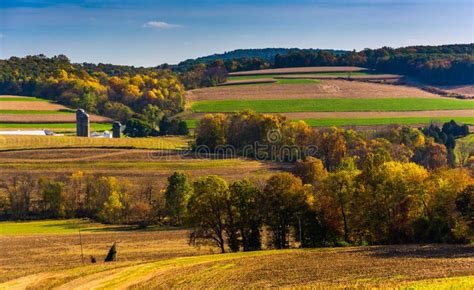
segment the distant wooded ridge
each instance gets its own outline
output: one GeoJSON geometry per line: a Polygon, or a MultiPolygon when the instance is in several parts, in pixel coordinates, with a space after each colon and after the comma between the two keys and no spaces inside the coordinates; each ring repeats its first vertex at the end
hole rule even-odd
{"type": "Polygon", "coordinates": [[[338,55],[342,55],[350,51],[345,50],[321,49],[310,49],[288,48],[264,48],[260,49],[237,49],[232,51],[205,56],[194,59],[189,59],[178,64],[178,66],[196,62],[203,63],[211,62],[215,60],[233,60],[243,58],[253,58],[257,57],[269,62],[273,62],[276,55],[282,55],[292,53],[290,52],[309,51],[315,52],[322,51],[328,51],[334,54],[338,55]]]}
{"type": "MultiPolygon", "coordinates": [[[[180,73],[194,71],[194,75],[201,70],[217,73],[234,72],[276,68],[325,66],[353,66],[369,68],[380,72],[407,75],[417,78],[428,84],[445,85],[451,85],[470,84],[474,83],[474,44],[454,44],[452,45],[428,46],[414,46],[399,48],[384,47],[377,49],[366,49],[359,51],[314,50],[302,49],[289,49],[284,53],[278,53],[280,49],[246,50],[239,50],[221,55],[210,56],[186,61],[174,66],[162,65],[180,73]],[[270,53],[275,53],[274,57],[268,61],[270,53]],[[256,56],[263,53],[267,58],[256,56]],[[230,58],[233,56],[243,56],[239,58],[230,58]],[[244,56],[247,51],[248,55],[244,56]]],[[[196,82],[191,86],[185,85],[191,88],[196,88],[196,82]]]]}

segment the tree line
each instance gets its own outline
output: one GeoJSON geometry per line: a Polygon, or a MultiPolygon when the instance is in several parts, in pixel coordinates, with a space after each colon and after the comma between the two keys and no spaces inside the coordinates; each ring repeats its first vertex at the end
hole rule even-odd
{"type": "Polygon", "coordinates": [[[450,243],[465,243],[471,241],[474,228],[474,180],[466,169],[454,169],[444,168],[430,171],[419,165],[409,162],[387,161],[386,156],[378,152],[369,154],[361,167],[356,166],[354,158],[347,158],[334,170],[328,172],[322,160],[312,157],[298,161],[292,173],[277,173],[265,179],[241,179],[230,183],[218,176],[204,176],[194,179],[181,172],[176,172],[169,176],[165,189],[151,180],[133,190],[127,180],[119,180],[114,177],[81,172],[77,172],[61,180],[53,180],[42,177],[38,179],[26,174],[4,181],[0,193],[0,216],[4,219],[67,218],[86,217],[105,223],[136,225],[143,228],[153,224],[177,226],[184,226],[190,229],[189,242],[195,245],[212,245],[223,251],[248,251],[259,250],[265,247],[280,249],[298,246],[305,247],[445,242],[450,243]]]}
{"type": "Polygon", "coordinates": [[[453,121],[444,124],[441,130],[436,124],[432,124],[428,127],[419,129],[407,127],[393,126],[381,131],[367,132],[360,132],[338,128],[328,128],[315,130],[303,121],[294,122],[281,115],[273,115],[259,114],[252,112],[242,112],[227,115],[219,114],[208,114],[199,122],[195,130],[195,149],[200,150],[205,147],[211,153],[224,153],[230,150],[236,155],[252,158],[283,162],[292,162],[310,156],[320,159],[328,170],[332,170],[338,167],[345,158],[354,158],[357,166],[362,166],[369,154],[377,152],[384,155],[387,160],[402,162],[413,162],[430,169],[434,169],[447,166],[455,166],[454,149],[456,145],[455,139],[469,134],[469,128],[465,125],[459,125],[453,121]]]}

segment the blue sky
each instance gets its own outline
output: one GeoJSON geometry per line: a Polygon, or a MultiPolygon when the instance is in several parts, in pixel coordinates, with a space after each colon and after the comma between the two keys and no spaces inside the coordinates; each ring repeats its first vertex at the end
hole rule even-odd
{"type": "Polygon", "coordinates": [[[0,0],[0,58],[42,53],[48,55],[66,54],[73,62],[96,62],[148,66],[164,63],[176,63],[186,59],[243,48],[286,47],[351,49],[376,48],[383,46],[396,47],[419,44],[474,43],[474,0],[331,0],[295,0],[291,1],[277,0],[237,0],[233,1],[223,0],[178,1],[166,0],[89,0],[83,1],[71,0],[63,1],[41,0],[0,0]]]}

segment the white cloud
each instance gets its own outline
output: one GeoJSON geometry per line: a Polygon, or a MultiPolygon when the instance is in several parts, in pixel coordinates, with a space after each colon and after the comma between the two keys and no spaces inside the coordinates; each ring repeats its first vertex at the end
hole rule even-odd
{"type": "Polygon", "coordinates": [[[183,27],[180,25],[172,24],[161,21],[149,21],[143,25],[143,27],[148,28],[160,29],[163,30],[176,28],[183,27]]]}

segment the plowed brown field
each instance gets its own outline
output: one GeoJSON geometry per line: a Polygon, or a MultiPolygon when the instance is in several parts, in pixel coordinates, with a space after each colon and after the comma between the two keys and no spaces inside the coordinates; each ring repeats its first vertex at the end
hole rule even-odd
{"type": "Polygon", "coordinates": [[[439,96],[422,90],[415,87],[404,86],[339,80],[325,80],[321,83],[307,84],[292,84],[282,85],[272,84],[245,86],[225,86],[208,88],[193,90],[188,92],[187,97],[189,101],[216,100],[247,100],[254,99],[258,100],[269,99],[302,99],[325,98],[438,98],[439,96]]]}
{"type": "MultiPolygon", "coordinates": [[[[15,114],[0,114],[0,123],[76,123],[76,114],[15,114]]],[[[90,122],[101,123],[109,123],[113,121],[110,118],[94,115],[90,115],[90,122]]]]}

